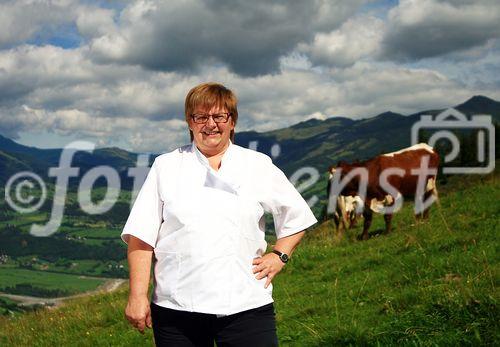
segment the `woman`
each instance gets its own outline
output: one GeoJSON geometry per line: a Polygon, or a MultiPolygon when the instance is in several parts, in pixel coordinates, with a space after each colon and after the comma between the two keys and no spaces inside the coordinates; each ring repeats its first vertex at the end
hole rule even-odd
{"type": "Polygon", "coordinates": [[[214,341],[220,346],[274,346],[278,344],[272,295],[272,279],[280,272],[302,237],[306,228],[317,222],[307,204],[282,172],[274,165],[268,156],[233,144],[235,127],[238,117],[236,96],[228,89],[217,83],[206,83],[193,88],[187,95],[185,103],[185,116],[193,143],[157,157],[138,195],[122,233],[122,239],[128,243],[128,258],[130,270],[130,293],[125,316],[143,334],[145,327],[153,328],[156,346],[213,346],[214,341]],[[272,252],[265,253],[267,244],[264,238],[264,211],[272,212],[278,240],[272,252]],[[147,296],[153,252],[154,256],[154,292],[150,304],[147,296]]]}

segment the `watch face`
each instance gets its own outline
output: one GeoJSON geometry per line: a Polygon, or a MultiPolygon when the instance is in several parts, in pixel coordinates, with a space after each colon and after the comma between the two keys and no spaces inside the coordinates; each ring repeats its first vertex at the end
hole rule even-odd
{"type": "Polygon", "coordinates": [[[288,256],[286,254],[282,254],[281,256],[281,260],[284,262],[287,262],[288,260],[288,256]]]}

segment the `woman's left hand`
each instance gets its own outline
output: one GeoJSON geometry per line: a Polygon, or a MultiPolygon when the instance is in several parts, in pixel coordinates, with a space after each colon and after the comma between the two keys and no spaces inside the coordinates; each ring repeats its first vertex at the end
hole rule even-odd
{"type": "Polygon", "coordinates": [[[255,265],[253,269],[253,273],[259,273],[255,278],[259,280],[267,276],[267,279],[264,288],[267,288],[275,276],[281,271],[285,264],[280,259],[278,255],[274,253],[267,253],[262,257],[254,258],[252,264],[255,265]]]}

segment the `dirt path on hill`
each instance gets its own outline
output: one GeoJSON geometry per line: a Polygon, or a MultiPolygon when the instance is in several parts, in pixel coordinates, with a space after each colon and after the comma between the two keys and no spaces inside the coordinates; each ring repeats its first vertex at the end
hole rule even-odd
{"type": "MultiPolygon", "coordinates": [[[[115,291],[117,289],[127,281],[126,279],[108,279],[95,290],[64,297],[48,298],[43,298],[30,296],[10,294],[0,292],[0,296],[5,297],[18,302],[18,305],[23,306],[41,305],[46,306],[50,308],[60,306],[66,300],[81,297],[102,293],[107,293],[115,291]]],[[[82,276],[80,277],[93,278],[97,278],[99,277],[82,276]]]]}

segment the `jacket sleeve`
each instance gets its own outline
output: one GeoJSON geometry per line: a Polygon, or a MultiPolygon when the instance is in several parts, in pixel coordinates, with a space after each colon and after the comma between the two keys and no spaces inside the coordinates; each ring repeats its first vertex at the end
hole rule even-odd
{"type": "Polygon", "coordinates": [[[297,233],[317,223],[317,220],[306,202],[280,169],[274,165],[268,156],[265,168],[265,182],[266,192],[263,204],[265,211],[273,214],[276,235],[278,239],[284,237],[297,233]]]}
{"type": "Polygon", "coordinates": [[[163,221],[163,202],[160,197],[158,167],[156,160],[155,160],[138,194],[122,232],[121,237],[124,242],[128,244],[129,239],[131,235],[136,237],[153,247],[155,247],[160,227],[163,221]]]}

